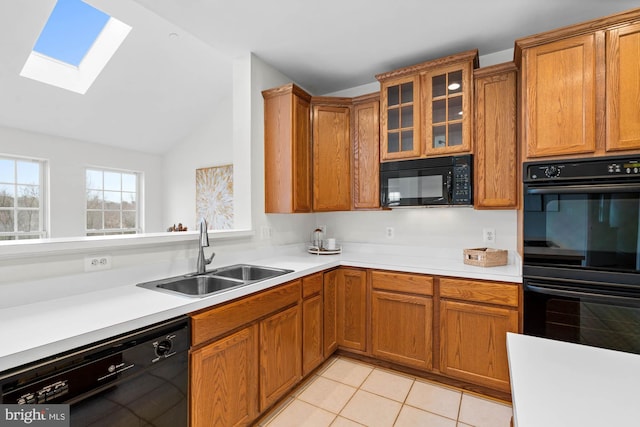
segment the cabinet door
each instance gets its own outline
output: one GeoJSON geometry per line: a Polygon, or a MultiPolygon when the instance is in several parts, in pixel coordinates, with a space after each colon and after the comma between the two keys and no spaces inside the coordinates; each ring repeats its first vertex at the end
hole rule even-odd
{"type": "Polygon", "coordinates": [[[292,84],[268,90],[263,92],[264,104],[265,213],[273,213],[311,212],[311,157],[310,96],[292,84]]]}
{"type": "Polygon", "coordinates": [[[607,128],[606,147],[607,151],[640,149],[640,24],[635,24],[607,31],[606,40],[607,82],[607,128]]]}
{"type": "Polygon", "coordinates": [[[191,379],[190,384],[190,417],[192,427],[227,426],[241,426],[248,425],[258,416],[258,335],[257,324],[192,352],[190,356],[191,379]]]}
{"type": "Polygon", "coordinates": [[[472,82],[473,62],[464,63],[435,69],[423,73],[421,77],[421,87],[423,92],[425,147],[425,155],[433,155],[466,152],[471,151],[472,95],[472,82]]]}
{"type": "Polygon", "coordinates": [[[339,268],[337,278],[337,324],[338,332],[337,341],[339,346],[361,351],[366,351],[366,320],[367,298],[366,271],[362,270],[345,268],[339,268]]]}
{"type": "Polygon", "coordinates": [[[353,160],[354,166],[353,205],[355,209],[374,209],[380,207],[379,171],[380,155],[380,144],[379,137],[380,133],[379,122],[379,98],[360,103],[354,103],[354,131],[353,160]]]}
{"type": "Polygon", "coordinates": [[[510,391],[508,362],[506,344],[506,332],[518,332],[518,311],[514,309],[445,300],[440,301],[440,369],[444,374],[496,389],[506,391],[510,391]]]}
{"type": "Polygon", "coordinates": [[[432,338],[433,316],[433,300],[429,297],[421,297],[373,290],[372,295],[372,352],[374,356],[409,366],[424,369],[431,369],[433,348],[432,338]]]}
{"type": "Polygon", "coordinates": [[[304,300],[302,310],[303,314],[302,355],[302,374],[306,375],[319,365],[324,360],[323,355],[323,315],[322,294],[316,295],[304,300]]]}
{"type": "Polygon", "coordinates": [[[516,69],[513,63],[476,70],[475,86],[475,163],[474,167],[475,177],[474,184],[475,190],[474,203],[476,208],[517,208],[518,168],[516,142],[516,69]]]}
{"type": "Polygon", "coordinates": [[[323,314],[324,318],[323,331],[323,356],[326,360],[337,348],[337,292],[338,270],[333,270],[323,274],[323,314]]]}
{"type": "Polygon", "coordinates": [[[313,211],[334,211],[351,209],[351,150],[350,127],[350,108],[341,106],[330,106],[314,105],[313,111],[313,211]]]}
{"type": "Polygon", "coordinates": [[[279,313],[275,314],[260,322],[260,411],[264,410],[284,394],[301,379],[301,337],[300,330],[301,326],[300,306],[296,305],[279,313]]]}
{"type": "Polygon", "coordinates": [[[526,49],[523,54],[522,74],[523,78],[523,136],[527,158],[556,155],[590,153],[595,151],[596,91],[596,75],[595,34],[587,34],[526,49]]]}
{"type": "Polygon", "coordinates": [[[381,154],[382,160],[404,159],[421,156],[420,134],[420,124],[419,75],[405,77],[381,82],[381,154]]]}

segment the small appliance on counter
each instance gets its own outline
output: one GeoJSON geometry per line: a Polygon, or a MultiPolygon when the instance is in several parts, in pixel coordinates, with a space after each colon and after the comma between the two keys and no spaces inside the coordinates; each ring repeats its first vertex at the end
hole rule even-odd
{"type": "Polygon", "coordinates": [[[322,255],[340,254],[342,250],[341,246],[338,246],[335,238],[329,238],[325,240],[323,231],[319,227],[312,232],[311,239],[311,243],[308,248],[308,252],[313,254],[322,255]]]}

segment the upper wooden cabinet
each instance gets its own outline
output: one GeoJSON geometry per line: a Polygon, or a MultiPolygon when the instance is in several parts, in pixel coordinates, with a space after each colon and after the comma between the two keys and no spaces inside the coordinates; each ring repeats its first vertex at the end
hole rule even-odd
{"type": "Polygon", "coordinates": [[[640,148],[640,23],[609,30],[606,34],[606,47],[607,115],[607,126],[606,147],[607,151],[627,150],[640,148]]]}
{"type": "Polygon", "coordinates": [[[379,93],[353,98],[353,173],[353,209],[380,209],[379,173],[380,157],[380,125],[379,121],[380,101],[379,93]]]}
{"type": "Polygon", "coordinates": [[[280,87],[263,91],[264,105],[264,147],[265,169],[265,213],[280,213],[311,212],[311,151],[310,104],[311,96],[295,85],[289,84],[280,87]]]}
{"type": "Polygon", "coordinates": [[[479,209],[504,209],[517,207],[518,201],[517,197],[519,184],[518,177],[517,141],[516,132],[517,125],[516,104],[516,77],[517,70],[513,62],[487,67],[474,70],[475,104],[475,119],[474,144],[475,148],[474,187],[474,206],[479,209]]]}
{"type": "Polygon", "coordinates": [[[477,49],[430,61],[375,76],[381,82],[381,157],[383,161],[466,152],[471,151],[471,142],[473,69],[478,66],[478,53],[477,49]]]}
{"type": "Polygon", "coordinates": [[[336,98],[314,97],[312,101],[313,159],[313,211],[338,211],[351,209],[351,140],[350,136],[351,98],[336,98]]]}
{"type": "Polygon", "coordinates": [[[640,70],[640,8],[631,11],[521,39],[516,41],[515,61],[521,67],[521,101],[522,143],[525,159],[552,156],[598,155],[611,154],[623,150],[640,151],[640,110],[639,106],[640,84],[638,77],[640,70]]]}

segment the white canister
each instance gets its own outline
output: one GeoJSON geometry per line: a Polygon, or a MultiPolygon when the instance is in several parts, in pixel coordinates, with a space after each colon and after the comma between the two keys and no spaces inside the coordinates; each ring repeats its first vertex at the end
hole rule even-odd
{"type": "Polygon", "coordinates": [[[327,239],[326,240],[325,249],[330,250],[335,250],[337,249],[336,244],[336,239],[334,238],[329,238],[327,239]]]}

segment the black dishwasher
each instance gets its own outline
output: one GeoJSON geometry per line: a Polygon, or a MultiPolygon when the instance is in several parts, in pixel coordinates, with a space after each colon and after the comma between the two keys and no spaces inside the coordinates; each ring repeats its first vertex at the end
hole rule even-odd
{"type": "Polygon", "coordinates": [[[133,426],[179,427],[188,425],[188,351],[190,343],[190,324],[187,315],[146,327],[33,363],[0,373],[1,404],[70,404],[70,423],[71,427],[90,426],[126,427],[133,426]]]}

